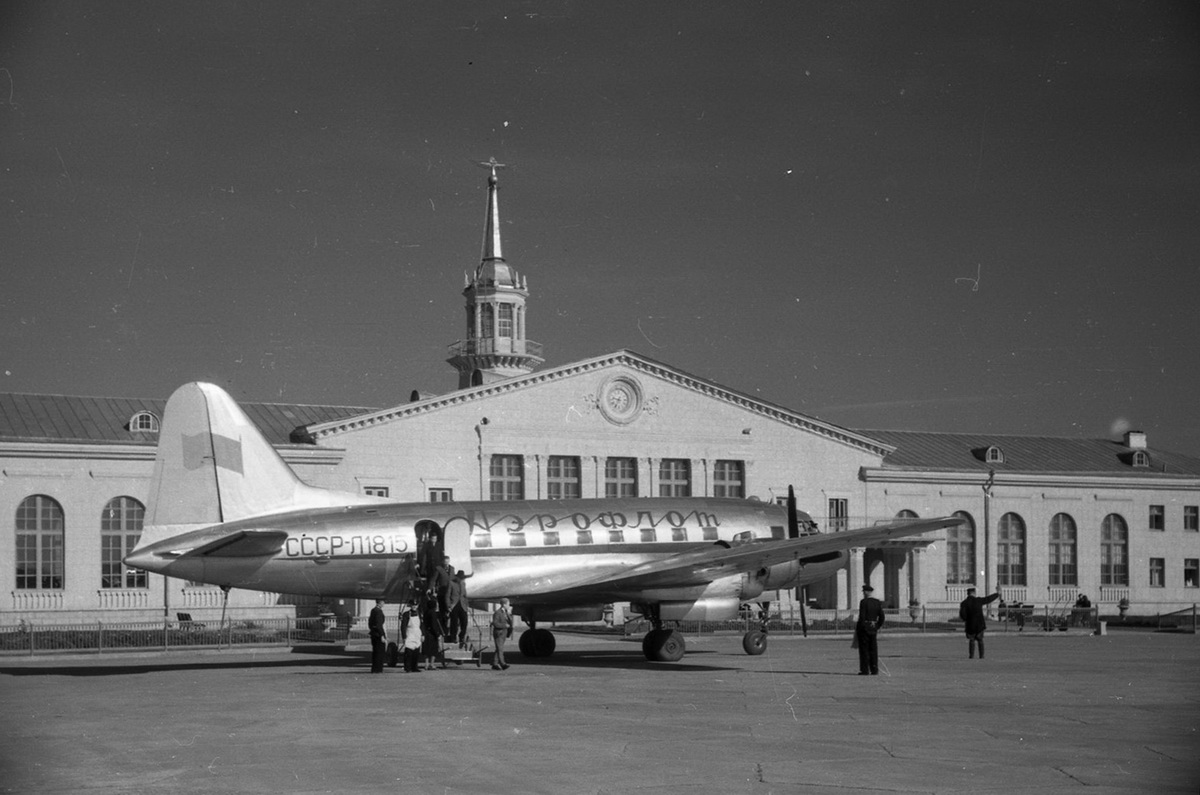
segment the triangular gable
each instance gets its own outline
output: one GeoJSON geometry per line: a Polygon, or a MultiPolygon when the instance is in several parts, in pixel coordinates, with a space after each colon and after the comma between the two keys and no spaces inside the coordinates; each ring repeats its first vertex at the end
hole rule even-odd
{"type": "Polygon", "coordinates": [[[858,433],[737,391],[628,350],[620,351],[438,396],[422,399],[399,406],[344,419],[307,426],[308,436],[314,441],[450,407],[487,399],[499,395],[533,388],[548,382],[569,378],[585,373],[617,367],[625,367],[652,378],[658,379],[805,431],[881,456],[890,452],[895,448],[858,433]]]}

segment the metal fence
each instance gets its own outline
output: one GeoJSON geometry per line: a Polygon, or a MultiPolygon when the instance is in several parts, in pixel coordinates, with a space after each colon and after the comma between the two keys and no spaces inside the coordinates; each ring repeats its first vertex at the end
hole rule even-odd
{"type": "Polygon", "coordinates": [[[317,618],[294,619],[279,618],[250,621],[228,621],[224,623],[193,621],[127,622],[97,622],[84,624],[40,625],[24,622],[11,626],[0,626],[0,655],[26,655],[60,653],[106,653],[208,648],[223,649],[238,647],[287,647],[316,644],[338,647],[357,637],[367,638],[366,626],[352,620],[333,621],[317,618]]]}

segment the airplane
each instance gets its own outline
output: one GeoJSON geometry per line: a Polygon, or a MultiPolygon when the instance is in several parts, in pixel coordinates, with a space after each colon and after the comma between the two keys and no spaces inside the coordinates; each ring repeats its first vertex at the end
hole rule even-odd
{"type": "Polygon", "coordinates": [[[820,533],[799,518],[791,488],[786,506],[752,500],[720,498],[645,498],[405,503],[374,496],[318,488],[302,482],[227,393],[216,385],[194,381],[175,390],[164,410],[142,537],[124,561],[130,567],[217,586],[329,598],[381,599],[402,603],[419,595],[432,568],[445,555],[470,578],[470,603],[479,607],[506,597],[529,628],[519,637],[519,648],[528,658],[552,655],[556,639],[539,622],[600,620],[605,605],[625,601],[652,626],[641,644],[647,660],[666,662],[681,660],[687,648],[675,621],[735,619],[744,604],[759,601],[761,624],[744,635],[742,648],[751,655],[767,650],[765,592],[822,581],[845,565],[847,550],[958,525],[959,518],[904,520],[846,532],[820,533]]]}

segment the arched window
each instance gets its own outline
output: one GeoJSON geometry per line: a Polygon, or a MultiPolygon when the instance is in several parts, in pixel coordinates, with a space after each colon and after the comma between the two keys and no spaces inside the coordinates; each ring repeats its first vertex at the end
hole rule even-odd
{"type": "Polygon", "coordinates": [[[959,511],[953,516],[965,519],[967,523],[950,528],[947,532],[946,582],[950,585],[975,585],[975,525],[971,516],[965,512],[959,511]]]}
{"type": "Polygon", "coordinates": [[[136,432],[157,433],[159,430],[159,422],[158,417],[151,412],[147,411],[139,411],[133,415],[129,422],[128,427],[130,431],[136,432]]]}
{"type": "Polygon", "coordinates": [[[996,446],[989,446],[986,451],[985,456],[986,463],[1003,463],[1005,459],[1002,449],[996,446]]]}
{"type": "Polygon", "coordinates": [[[1077,578],[1076,555],[1077,535],[1075,522],[1068,514],[1058,513],[1051,520],[1049,527],[1049,586],[1073,586],[1078,584],[1077,578]]]}
{"type": "Polygon", "coordinates": [[[101,512],[101,587],[106,589],[115,588],[147,588],[147,576],[145,571],[126,567],[122,560],[137,544],[142,532],[145,509],[140,502],[130,497],[117,497],[110,501],[101,512]]]}
{"type": "Polygon", "coordinates": [[[1108,514],[1102,522],[1101,553],[1101,585],[1122,586],[1129,586],[1128,565],[1128,529],[1125,520],[1119,514],[1108,514]]]}
{"type": "Polygon", "coordinates": [[[1150,461],[1148,454],[1143,451],[1134,451],[1132,458],[1132,466],[1142,468],[1149,467],[1150,461]]]}
{"type": "Polygon", "coordinates": [[[1003,515],[998,524],[997,555],[997,581],[1000,586],[1026,586],[1026,525],[1019,515],[1010,512],[1003,515]]]}
{"type": "Polygon", "coordinates": [[[61,504],[46,495],[32,495],[21,502],[16,513],[16,588],[26,590],[57,590],[64,588],[64,561],[65,521],[61,504]]]}

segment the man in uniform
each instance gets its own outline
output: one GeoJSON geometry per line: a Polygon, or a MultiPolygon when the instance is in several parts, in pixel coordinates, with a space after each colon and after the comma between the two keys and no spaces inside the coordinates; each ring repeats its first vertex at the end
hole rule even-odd
{"type": "Polygon", "coordinates": [[[387,640],[385,624],[385,617],[383,607],[384,599],[378,598],[374,608],[370,611],[368,625],[372,649],[371,666],[371,673],[382,673],[384,664],[387,640]]]}
{"type": "Polygon", "coordinates": [[[976,591],[975,587],[968,587],[967,596],[960,604],[959,618],[964,621],[965,630],[968,640],[969,658],[974,658],[976,642],[978,644],[979,658],[984,659],[984,633],[986,629],[986,623],[983,606],[1000,598],[1000,591],[988,597],[980,598],[975,596],[976,591]]]}
{"type": "Polygon", "coordinates": [[[503,598],[499,606],[492,616],[491,626],[495,652],[491,668],[495,670],[505,670],[510,666],[505,662],[504,651],[504,646],[507,639],[511,638],[513,626],[509,598],[503,598]]]}
{"type": "Polygon", "coordinates": [[[878,675],[878,656],[877,635],[885,620],[882,602],[872,596],[873,587],[865,584],[862,589],[864,595],[859,606],[859,613],[855,631],[858,647],[860,668],[859,675],[878,675]]]}

